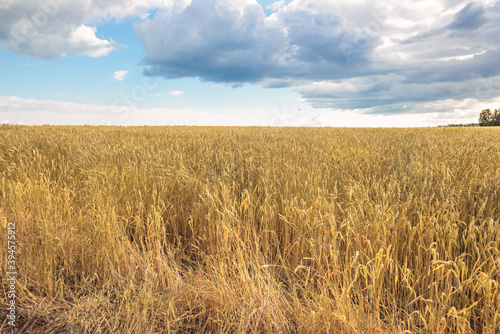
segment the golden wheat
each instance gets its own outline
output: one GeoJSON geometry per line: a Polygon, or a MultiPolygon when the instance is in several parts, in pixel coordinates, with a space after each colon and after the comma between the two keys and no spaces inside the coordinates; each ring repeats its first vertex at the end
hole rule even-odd
{"type": "MultiPolygon", "coordinates": [[[[16,222],[18,278],[17,293],[17,331],[37,333],[404,333],[494,333],[500,332],[500,131],[494,128],[385,129],[150,127],[39,127],[1,126],[0,131],[0,218],[2,222],[0,265],[7,267],[7,222],[16,222]]],[[[0,308],[7,310],[7,283],[3,280],[0,308]]],[[[0,331],[10,329],[4,321],[0,331]]]]}

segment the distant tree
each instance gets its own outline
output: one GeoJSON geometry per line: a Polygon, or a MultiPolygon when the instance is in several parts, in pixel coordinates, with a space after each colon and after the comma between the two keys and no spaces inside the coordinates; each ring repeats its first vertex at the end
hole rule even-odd
{"type": "Polygon", "coordinates": [[[494,126],[500,126],[500,108],[498,109],[496,109],[494,113],[494,126]]]}
{"type": "Polygon", "coordinates": [[[481,126],[485,126],[489,123],[490,123],[492,118],[492,114],[490,109],[484,109],[486,110],[482,110],[479,117],[479,123],[481,126]]]}
{"type": "Polygon", "coordinates": [[[490,109],[486,109],[482,111],[481,112],[479,118],[479,124],[482,126],[500,126],[500,109],[499,109],[492,111],[490,109]]]}

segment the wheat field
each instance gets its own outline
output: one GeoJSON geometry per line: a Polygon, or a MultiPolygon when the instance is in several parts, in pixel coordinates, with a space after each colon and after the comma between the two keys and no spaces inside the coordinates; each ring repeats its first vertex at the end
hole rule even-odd
{"type": "MultiPolygon", "coordinates": [[[[334,128],[143,127],[42,127],[4,126],[0,128],[0,264],[7,268],[7,223],[16,222],[17,304],[17,333],[492,333],[500,333],[500,130],[493,128],[350,129],[334,128]]],[[[2,277],[1,332],[10,331],[4,315],[8,305],[6,280],[2,277]]]]}

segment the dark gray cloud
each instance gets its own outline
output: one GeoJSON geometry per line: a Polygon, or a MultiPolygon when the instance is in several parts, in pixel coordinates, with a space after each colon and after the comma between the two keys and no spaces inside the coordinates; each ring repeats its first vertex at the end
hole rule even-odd
{"type": "Polygon", "coordinates": [[[418,69],[409,70],[401,69],[400,73],[405,75],[406,79],[402,83],[422,83],[426,84],[433,83],[451,83],[467,81],[480,78],[487,78],[496,76],[500,74],[500,52],[496,50],[489,50],[482,54],[476,55],[470,59],[460,60],[454,59],[445,61],[441,60],[427,63],[426,66],[418,69]]]}
{"type": "MultiPolygon", "coordinates": [[[[403,44],[419,44],[428,40],[457,39],[474,37],[473,33],[480,28],[488,23],[491,15],[488,15],[488,11],[484,5],[472,2],[470,2],[462,9],[452,16],[450,24],[440,24],[416,35],[406,40],[402,41],[403,44]]],[[[488,10],[493,14],[494,12],[494,7],[488,10]]]]}
{"type": "Polygon", "coordinates": [[[447,26],[447,28],[457,30],[475,30],[487,23],[488,19],[486,15],[486,11],[484,6],[471,2],[464,7],[464,8],[454,15],[454,19],[452,23],[447,26]]]}
{"type": "MultiPolygon", "coordinates": [[[[403,39],[401,43],[396,42],[391,49],[405,57],[399,59],[395,57],[372,63],[390,71],[393,75],[377,76],[378,82],[368,90],[361,90],[349,93],[343,92],[336,86],[325,89],[329,85],[312,85],[296,90],[315,107],[322,107],[344,109],[364,109],[368,112],[389,114],[396,113],[416,113],[436,111],[431,108],[423,108],[423,104],[435,101],[472,99],[480,102],[500,97],[500,48],[498,37],[500,33],[500,25],[496,24],[499,18],[498,2],[487,7],[483,4],[469,3],[450,18],[451,23],[436,23],[437,27],[430,26],[421,30],[416,36],[409,39],[403,39]]],[[[340,85],[350,80],[333,80],[340,85]]],[[[361,81],[370,82],[370,78],[365,78],[361,81]]],[[[360,78],[354,74],[352,78],[360,78]]]]}
{"type": "MultiPolygon", "coordinates": [[[[144,71],[146,75],[161,75],[169,78],[194,77],[209,81],[231,83],[259,82],[271,79],[287,79],[291,82],[299,79],[320,80],[328,78],[349,78],[353,71],[369,74],[373,72],[368,65],[378,41],[377,36],[371,36],[348,24],[344,17],[328,12],[315,13],[307,9],[286,7],[275,14],[272,19],[265,16],[262,7],[256,4],[243,6],[240,10],[218,0],[193,0],[190,6],[177,15],[171,10],[160,11],[153,19],[136,23],[135,28],[139,39],[143,42],[148,54],[143,61],[151,67],[144,71]]],[[[280,86],[289,85],[281,81],[280,86]]]]}
{"type": "Polygon", "coordinates": [[[382,2],[367,2],[362,4],[336,3],[320,0],[294,0],[266,18],[263,8],[249,0],[241,6],[228,6],[225,0],[194,0],[182,11],[162,10],[152,19],[136,24],[135,29],[147,52],[144,62],[148,67],[144,74],[172,78],[197,77],[205,81],[223,82],[237,86],[246,83],[257,83],[270,88],[300,86],[295,90],[307,102],[317,108],[362,109],[372,113],[402,113],[428,111],[421,104],[448,99],[474,99],[483,100],[500,96],[500,88],[490,84],[478,94],[476,88],[481,86],[481,80],[500,76],[500,54],[498,40],[500,33],[498,3],[486,5],[482,2],[438,1],[431,7],[418,9],[420,2],[389,4],[382,2]],[[433,23],[428,23],[433,14],[436,18],[433,23]]]}
{"type": "Polygon", "coordinates": [[[364,87],[359,80],[347,80],[334,84],[327,82],[318,83],[297,89],[300,94],[315,107],[320,108],[347,109],[367,109],[368,112],[389,114],[394,113],[422,113],[421,104],[445,99],[460,100],[471,98],[481,101],[488,100],[499,96],[500,86],[499,82],[500,76],[488,79],[478,79],[462,82],[446,82],[404,84],[405,76],[385,76],[369,77],[361,80],[370,83],[364,87]]]}
{"type": "MultiPolygon", "coordinates": [[[[240,14],[238,10],[227,5],[218,5],[216,1],[194,0],[192,4],[178,15],[167,9],[156,14],[155,19],[136,24],[136,32],[148,51],[145,62],[154,65],[144,72],[149,75],[163,75],[170,78],[188,77],[192,76],[207,80],[232,83],[243,82],[252,82],[261,80],[266,72],[270,70],[275,62],[273,58],[277,55],[277,51],[283,47],[281,33],[275,30],[267,31],[263,21],[264,15],[261,6],[246,6],[244,12],[240,14]]],[[[277,67],[273,70],[279,71],[277,67]]]]}

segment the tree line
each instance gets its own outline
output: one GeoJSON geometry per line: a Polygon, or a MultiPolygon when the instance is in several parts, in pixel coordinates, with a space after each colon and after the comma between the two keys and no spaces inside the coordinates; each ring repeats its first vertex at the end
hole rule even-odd
{"type": "Polygon", "coordinates": [[[479,118],[479,125],[482,126],[500,126],[500,109],[496,109],[493,111],[489,109],[484,109],[486,110],[481,111],[479,118]]]}

